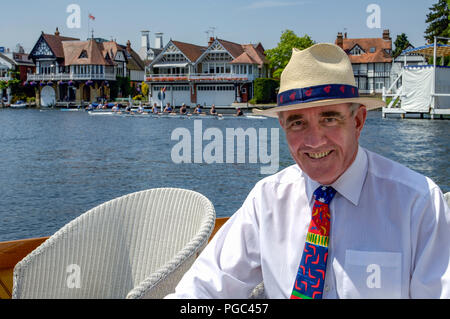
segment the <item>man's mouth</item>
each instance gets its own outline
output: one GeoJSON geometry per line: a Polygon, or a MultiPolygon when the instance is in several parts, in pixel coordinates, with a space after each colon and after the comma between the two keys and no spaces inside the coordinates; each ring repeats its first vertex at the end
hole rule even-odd
{"type": "Polygon", "coordinates": [[[325,157],[329,155],[332,151],[324,151],[326,152],[306,153],[308,157],[315,159],[320,159],[325,157]]]}

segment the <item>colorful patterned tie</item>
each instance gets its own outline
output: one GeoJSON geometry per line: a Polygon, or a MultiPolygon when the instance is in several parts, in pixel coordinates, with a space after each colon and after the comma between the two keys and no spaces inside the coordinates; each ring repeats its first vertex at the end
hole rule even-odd
{"type": "Polygon", "coordinates": [[[337,191],[329,186],[319,186],[314,193],[315,200],[312,212],[312,216],[301,261],[296,278],[295,284],[291,295],[291,299],[321,299],[323,290],[327,262],[330,225],[330,217],[329,204],[337,191]]]}

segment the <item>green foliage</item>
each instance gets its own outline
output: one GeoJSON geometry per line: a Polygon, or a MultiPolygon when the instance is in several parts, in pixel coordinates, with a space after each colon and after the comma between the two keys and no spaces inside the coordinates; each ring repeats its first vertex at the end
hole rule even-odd
{"type": "Polygon", "coordinates": [[[141,95],[135,95],[133,98],[133,100],[138,101],[140,101],[144,100],[143,96],[141,95]]]}
{"type": "Polygon", "coordinates": [[[120,96],[125,98],[129,96],[131,94],[132,90],[130,83],[130,79],[127,77],[121,77],[117,76],[115,81],[110,81],[110,94],[112,99],[114,99],[120,96]]]}
{"type": "Polygon", "coordinates": [[[252,100],[250,100],[250,104],[265,103],[269,103],[276,102],[277,93],[276,91],[279,86],[279,81],[274,79],[262,78],[256,78],[254,84],[254,96],[252,100]]]}
{"type": "Polygon", "coordinates": [[[141,84],[141,91],[143,96],[146,97],[148,96],[149,92],[149,87],[147,83],[143,82],[141,84]]]}
{"type": "MultiPolygon", "coordinates": [[[[427,14],[425,23],[429,23],[425,31],[425,39],[430,43],[434,43],[434,36],[441,37],[450,37],[449,17],[450,11],[450,0],[438,0],[438,2],[428,9],[431,11],[427,14]]],[[[439,40],[439,42],[444,43],[448,42],[445,40],[439,40]]]]}
{"type": "Polygon", "coordinates": [[[403,50],[405,50],[410,44],[408,39],[405,33],[401,33],[403,34],[398,35],[394,43],[395,47],[394,51],[393,52],[393,57],[395,58],[399,56],[403,50]]]}
{"type": "Polygon", "coordinates": [[[27,104],[29,104],[29,105],[36,102],[36,101],[35,97],[27,97],[26,100],[27,104]]]}
{"type": "Polygon", "coordinates": [[[311,46],[315,43],[307,34],[302,37],[298,37],[292,30],[286,30],[282,34],[279,42],[276,48],[265,50],[266,57],[270,63],[270,67],[274,70],[273,75],[274,78],[279,78],[283,70],[289,61],[292,54],[292,49],[295,48],[302,50],[311,46]]]}

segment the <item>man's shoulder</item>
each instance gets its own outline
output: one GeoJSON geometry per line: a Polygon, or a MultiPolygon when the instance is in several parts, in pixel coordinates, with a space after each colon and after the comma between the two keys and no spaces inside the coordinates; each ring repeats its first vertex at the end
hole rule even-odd
{"type": "Polygon", "coordinates": [[[378,180],[379,183],[384,183],[404,188],[408,188],[423,194],[427,193],[432,188],[437,187],[437,185],[428,177],[407,167],[400,163],[373,152],[366,150],[368,158],[368,176],[378,180]]]}

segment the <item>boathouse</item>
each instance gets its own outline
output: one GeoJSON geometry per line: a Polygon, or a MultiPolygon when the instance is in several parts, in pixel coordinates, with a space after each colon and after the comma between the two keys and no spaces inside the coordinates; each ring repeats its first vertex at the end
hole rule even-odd
{"type": "MultiPolygon", "coordinates": [[[[76,38],[62,37],[57,28],[54,35],[42,33],[30,53],[30,58],[36,63],[36,73],[28,75],[27,84],[36,88],[36,101],[39,106],[49,107],[57,104],[66,105],[72,102],[76,105],[112,99],[112,88],[119,77],[130,78],[131,83],[136,86],[144,80],[144,64],[137,54],[131,48],[130,42],[125,46],[115,42],[93,37],[85,41],[81,41],[76,38]]],[[[120,98],[120,87],[118,93],[120,98]]]]}
{"type": "MultiPolygon", "coordinates": [[[[13,79],[13,78],[19,79],[21,83],[25,83],[27,80],[27,75],[35,71],[35,66],[32,60],[29,59],[29,55],[25,52],[22,46],[18,44],[12,53],[9,49],[4,52],[0,52],[0,82],[7,82],[13,79]],[[13,72],[17,72],[17,75],[14,77],[12,75],[13,72]]],[[[4,101],[4,104],[10,104],[12,100],[11,88],[9,87],[4,88],[0,86],[0,106],[4,101]]],[[[26,92],[27,94],[30,92],[26,92]]]]}
{"type": "Polygon", "coordinates": [[[210,107],[213,103],[218,107],[230,106],[233,102],[246,103],[253,97],[253,82],[257,77],[270,77],[268,64],[262,44],[240,44],[216,38],[211,37],[207,46],[198,45],[171,40],[165,45],[161,52],[148,66],[146,72],[146,80],[150,88],[150,102],[159,104],[168,102],[175,106],[183,104],[194,106],[198,104],[210,107]]]}

